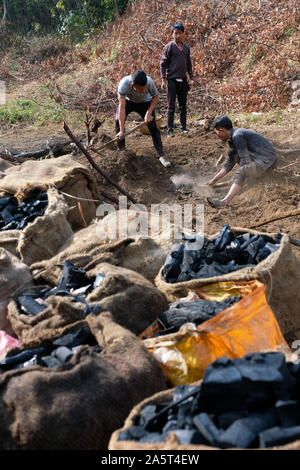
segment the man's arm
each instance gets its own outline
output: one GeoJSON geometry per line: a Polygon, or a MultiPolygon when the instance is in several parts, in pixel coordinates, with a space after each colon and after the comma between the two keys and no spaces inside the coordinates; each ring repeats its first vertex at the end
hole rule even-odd
{"type": "Polygon", "coordinates": [[[150,123],[153,119],[152,113],[156,107],[158,103],[159,99],[159,94],[157,94],[157,95],[153,97],[150,103],[150,106],[145,115],[145,117],[144,119],[146,123],[150,123]]]}
{"type": "Polygon", "coordinates": [[[163,50],[160,62],[160,69],[161,73],[162,83],[161,85],[163,89],[167,83],[167,79],[166,77],[168,65],[169,65],[170,58],[169,56],[170,48],[168,45],[164,47],[163,50]]]}
{"type": "Polygon", "coordinates": [[[212,186],[218,181],[224,177],[228,172],[225,168],[222,168],[207,184],[211,186],[212,186]]]}
{"type": "Polygon", "coordinates": [[[187,71],[191,81],[192,79],[193,81],[193,75],[192,64],[190,54],[190,47],[189,50],[187,58],[187,71]]]}
{"type": "Polygon", "coordinates": [[[119,133],[117,135],[120,140],[123,140],[124,138],[125,133],[125,129],[126,109],[126,98],[124,97],[119,97],[119,104],[118,117],[119,121],[120,129],[119,133]]]}

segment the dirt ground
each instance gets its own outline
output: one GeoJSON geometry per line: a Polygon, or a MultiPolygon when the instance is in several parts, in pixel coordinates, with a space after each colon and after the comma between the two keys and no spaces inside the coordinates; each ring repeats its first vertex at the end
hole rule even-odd
{"type": "MultiPolygon", "coordinates": [[[[257,228],[265,232],[284,232],[295,238],[300,239],[300,215],[291,216],[260,225],[270,219],[286,215],[300,208],[300,111],[289,114],[282,122],[255,123],[248,127],[259,132],[272,142],[278,153],[278,168],[250,187],[244,187],[242,193],[233,200],[231,208],[215,210],[206,203],[206,196],[220,197],[226,194],[228,187],[213,189],[204,184],[222,167],[216,163],[221,154],[227,156],[227,144],[223,144],[212,131],[200,121],[189,122],[189,135],[183,135],[176,129],[174,138],[168,138],[164,126],[161,130],[165,154],[173,165],[164,169],[156,157],[151,137],[138,132],[127,137],[125,151],[118,151],[115,146],[102,150],[98,155],[97,150],[104,143],[98,142],[92,155],[96,163],[115,181],[129,193],[138,203],[146,205],[148,209],[154,204],[182,204],[204,205],[204,231],[207,236],[219,231],[224,224],[248,228],[257,228]]],[[[15,129],[14,133],[8,132],[0,134],[0,144],[12,150],[32,150],[43,147],[46,139],[50,137],[50,142],[69,140],[61,127],[50,129],[45,127],[37,131],[31,128],[15,129]]],[[[103,191],[117,199],[120,193],[92,168],[84,155],[80,154],[73,157],[90,168],[103,191]]],[[[112,138],[114,134],[112,128],[101,129],[99,131],[100,138],[105,134],[112,138]]],[[[134,126],[133,122],[127,122],[127,130],[134,126]]],[[[224,179],[230,181],[233,175],[233,171],[224,179]]],[[[300,259],[300,248],[294,248],[296,252],[300,259]]],[[[234,127],[245,127],[236,122],[234,127]]],[[[76,129],[77,136],[81,129],[76,129]]],[[[85,132],[82,126],[81,133],[85,132]]]]}

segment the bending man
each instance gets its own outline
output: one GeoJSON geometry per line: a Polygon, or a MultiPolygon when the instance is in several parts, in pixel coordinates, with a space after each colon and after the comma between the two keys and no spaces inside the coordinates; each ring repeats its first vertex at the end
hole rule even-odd
{"type": "Polygon", "coordinates": [[[118,137],[117,145],[120,150],[125,149],[125,121],[128,114],[134,111],[138,113],[145,121],[148,126],[158,158],[162,165],[166,167],[170,166],[170,162],[164,157],[164,152],[159,129],[157,127],[155,119],[155,109],[158,103],[159,95],[156,87],[152,79],[143,71],[138,70],[131,75],[123,78],[120,82],[118,88],[118,97],[119,103],[116,114],[115,126],[116,132],[116,137],[118,137]]]}
{"type": "Polygon", "coordinates": [[[222,200],[207,198],[207,201],[212,207],[217,208],[224,206],[228,206],[230,202],[240,191],[244,183],[255,179],[263,175],[266,171],[275,167],[277,157],[275,149],[267,139],[252,130],[241,128],[234,129],[231,120],[226,116],[222,116],[213,121],[213,128],[219,138],[223,141],[228,141],[230,148],[228,152],[228,157],[223,168],[207,183],[212,186],[230,172],[237,163],[239,166],[235,173],[233,183],[227,195],[222,200]]]}

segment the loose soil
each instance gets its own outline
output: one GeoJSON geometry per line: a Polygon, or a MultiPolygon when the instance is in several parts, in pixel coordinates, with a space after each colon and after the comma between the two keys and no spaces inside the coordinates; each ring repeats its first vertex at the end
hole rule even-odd
{"type": "MultiPolygon", "coordinates": [[[[127,137],[125,151],[118,151],[115,146],[102,150],[99,155],[96,151],[104,142],[98,142],[92,155],[96,163],[104,170],[139,203],[144,205],[149,209],[152,204],[204,204],[205,235],[210,235],[219,231],[223,224],[248,228],[260,224],[263,220],[286,214],[300,207],[300,136],[299,112],[293,112],[282,122],[269,122],[262,124],[254,124],[250,127],[259,132],[272,142],[278,153],[277,169],[257,181],[250,187],[245,187],[240,195],[235,198],[230,209],[215,210],[207,204],[206,197],[211,196],[219,198],[226,194],[228,188],[213,189],[204,184],[222,167],[216,163],[221,154],[227,156],[227,144],[223,144],[210,129],[199,121],[190,122],[190,133],[183,136],[177,128],[173,138],[167,137],[165,128],[160,129],[166,156],[172,163],[171,167],[164,169],[156,157],[151,137],[138,132],[127,137]]],[[[59,128],[46,128],[33,132],[33,128],[16,129],[13,135],[8,131],[0,136],[0,143],[11,150],[32,150],[43,147],[46,139],[53,142],[68,140],[68,136],[59,128]]],[[[267,232],[284,232],[295,238],[300,239],[300,214],[268,223],[259,227],[259,230],[267,232]]],[[[117,199],[120,193],[93,169],[83,154],[78,154],[72,158],[87,166],[97,179],[102,190],[117,199]]],[[[111,139],[115,136],[112,127],[104,129],[100,128],[99,136],[108,135],[111,139]]],[[[83,127],[75,130],[78,135],[85,132],[83,127]]],[[[127,130],[134,126],[134,122],[127,122],[127,130]]],[[[233,170],[225,179],[230,181],[233,175],[233,170]]],[[[293,248],[297,254],[300,259],[300,248],[293,248]]]]}

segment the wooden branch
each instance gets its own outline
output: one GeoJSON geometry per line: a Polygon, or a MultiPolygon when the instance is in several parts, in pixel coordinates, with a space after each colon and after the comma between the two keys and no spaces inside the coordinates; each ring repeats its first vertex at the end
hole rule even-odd
{"type": "Polygon", "coordinates": [[[2,158],[2,159],[12,163],[22,163],[26,161],[26,158],[18,157],[14,156],[9,153],[4,152],[0,152],[0,158],[2,158]]]}
{"type": "Polygon", "coordinates": [[[269,218],[270,219],[265,219],[259,223],[251,226],[248,228],[253,229],[255,229],[260,226],[265,225],[272,222],[286,218],[300,215],[300,208],[296,209],[285,214],[280,214],[276,216],[269,218]]]}
{"type": "Polygon", "coordinates": [[[130,200],[132,202],[136,205],[136,201],[128,194],[128,192],[121,187],[115,182],[111,179],[109,175],[98,166],[94,161],[90,154],[83,145],[79,142],[65,122],[64,123],[64,129],[65,131],[73,141],[86,157],[90,163],[96,170],[99,173],[108,181],[130,200]]]}
{"type": "MultiPolygon", "coordinates": [[[[136,126],[130,130],[126,132],[125,131],[124,137],[128,136],[129,135],[137,130],[145,124],[145,122],[143,121],[136,126]]],[[[119,140],[118,137],[115,137],[115,138],[107,142],[101,147],[97,150],[97,153],[99,153],[99,152],[110,144],[119,140]]]]}
{"type": "Polygon", "coordinates": [[[277,169],[278,170],[280,171],[281,170],[285,169],[298,163],[300,163],[300,159],[294,162],[289,164],[277,169]]]}

